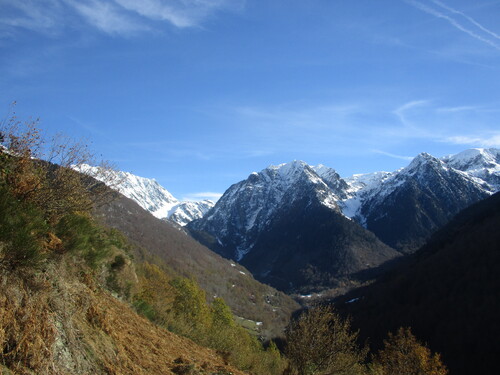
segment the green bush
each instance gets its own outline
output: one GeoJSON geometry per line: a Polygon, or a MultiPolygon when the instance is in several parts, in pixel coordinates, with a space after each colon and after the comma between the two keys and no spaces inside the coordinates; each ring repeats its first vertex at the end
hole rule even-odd
{"type": "Polygon", "coordinates": [[[12,269],[23,267],[36,267],[45,259],[46,255],[44,251],[44,246],[47,240],[48,226],[39,210],[27,203],[16,200],[5,187],[0,187],[0,265],[5,268],[12,269]]]}
{"type": "Polygon", "coordinates": [[[82,257],[90,267],[95,269],[110,253],[111,245],[104,230],[93,222],[88,216],[76,214],[64,216],[59,222],[56,227],[56,234],[63,242],[64,250],[70,252],[74,253],[82,257]]]}

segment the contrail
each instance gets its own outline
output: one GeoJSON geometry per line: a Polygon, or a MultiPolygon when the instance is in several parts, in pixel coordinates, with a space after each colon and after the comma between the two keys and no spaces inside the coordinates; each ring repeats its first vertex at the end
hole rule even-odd
{"type": "Polygon", "coordinates": [[[499,35],[492,31],[488,29],[471,17],[462,12],[452,8],[441,2],[437,0],[431,0],[432,2],[446,10],[451,11],[449,12],[454,13],[460,15],[465,18],[480,29],[486,33],[494,37],[495,38],[500,40],[500,35],[499,35]]]}
{"type": "Polygon", "coordinates": [[[467,28],[461,24],[455,19],[432,8],[418,1],[414,0],[403,0],[416,8],[421,10],[438,18],[441,18],[447,21],[456,28],[472,37],[477,39],[483,42],[488,44],[498,50],[500,50],[500,46],[488,39],[487,39],[473,31],[467,28]]]}

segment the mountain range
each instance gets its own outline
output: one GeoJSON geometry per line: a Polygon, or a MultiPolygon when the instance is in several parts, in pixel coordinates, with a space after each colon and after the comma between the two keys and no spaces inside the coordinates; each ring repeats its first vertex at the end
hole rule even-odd
{"type": "Polygon", "coordinates": [[[499,189],[498,178],[500,174],[500,151],[496,149],[475,149],[438,159],[426,153],[418,154],[407,167],[391,172],[380,172],[343,179],[332,169],[323,165],[312,166],[300,161],[269,167],[258,173],[253,173],[245,180],[231,186],[212,209],[202,218],[187,224],[193,236],[223,256],[236,260],[250,269],[258,279],[285,291],[304,290],[338,286],[365,270],[372,269],[403,254],[411,253],[420,247],[433,232],[446,223],[457,213],[471,204],[487,197],[499,189]]]}
{"type": "Polygon", "coordinates": [[[231,186],[214,206],[212,202],[180,202],[156,181],[119,171],[122,182],[117,189],[157,217],[169,219],[187,228],[190,234],[199,241],[224,257],[239,262],[250,270],[257,279],[288,292],[298,291],[303,292],[339,287],[357,278],[367,270],[373,270],[387,262],[413,252],[425,243],[431,234],[446,223],[457,213],[471,204],[487,197],[500,189],[500,149],[472,149],[438,159],[424,152],[414,158],[407,167],[391,172],[378,172],[342,178],[335,170],[323,165],[311,166],[301,160],[269,167],[231,186]]]}

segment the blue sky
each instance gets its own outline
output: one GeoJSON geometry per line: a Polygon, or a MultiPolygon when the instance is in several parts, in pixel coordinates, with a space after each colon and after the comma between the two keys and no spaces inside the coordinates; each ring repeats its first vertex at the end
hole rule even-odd
{"type": "Polygon", "coordinates": [[[20,117],[37,116],[48,133],[63,132],[77,138],[89,138],[95,151],[122,169],[146,177],[154,177],[179,199],[200,198],[223,192],[230,185],[267,166],[297,159],[333,167],[343,176],[380,170],[393,170],[407,164],[409,159],[424,150],[438,157],[473,147],[500,147],[500,1],[474,0],[187,0],[0,0],[0,117],[8,116],[10,102],[17,101],[16,112],[20,117]]]}

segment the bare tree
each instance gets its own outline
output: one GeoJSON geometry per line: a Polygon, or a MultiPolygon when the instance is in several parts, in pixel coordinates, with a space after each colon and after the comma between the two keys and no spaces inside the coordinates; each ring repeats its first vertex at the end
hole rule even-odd
{"type": "Polygon", "coordinates": [[[119,175],[109,163],[99,161],[85,142],[73,140],[66,136],[60,135],[50,138],[44,137],[39,127],[39,120],[19,121],[14,113],[9,119],[0,122],[0,177],[2,182],[8,184],[12,193],[19,199],[31,202],[44,211],[47,220],[54,222],[64,215],[69,213],[90,211],[96,204],[100,204],[108,200],[112,194],[111,190],[105,186],[113,187],[120,183],[119,175]],[[87,171],[90,166],[97,166],[92,169],[91,177],[83,172],[87,171]]]}

